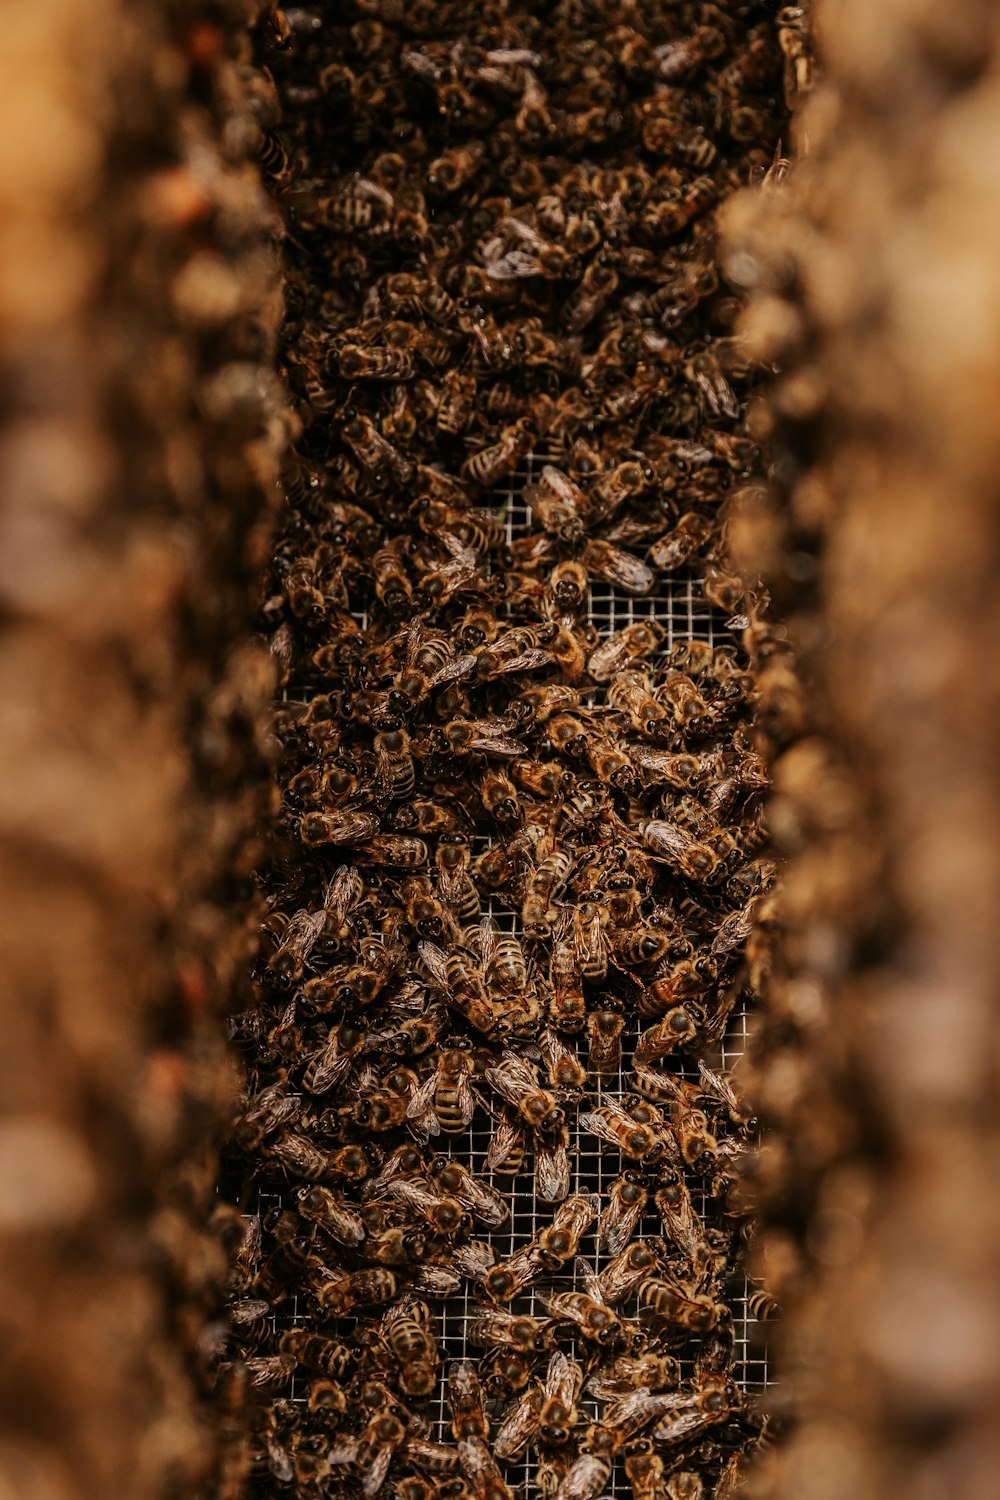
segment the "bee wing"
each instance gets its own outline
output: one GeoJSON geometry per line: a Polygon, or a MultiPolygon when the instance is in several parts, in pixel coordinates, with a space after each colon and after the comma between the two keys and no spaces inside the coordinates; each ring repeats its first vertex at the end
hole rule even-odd
{"type": "Polygon", "coordinates": [[[336,1466],[353,1463],[357,1456],[360,1445],[358,1438],[346,1437],[332,1444],[325,1449],[325,1456],[329,1463],[336,1466]]]}
{"type": "Polygon", "coordinates": [[[327,815],[328,830],[325,841],[343,843],[363,843],[379,833],[379,820],[374,814],[366,812],[354,812],[346,811],[338,814],[327,815]]]}
{"type": "Polygon", "coordinates": [[[524,1133],[523,1128],[514,1117],[504,1114],[498,1122],[490,1142],[485,1161],[486,1167],[492,1171],[513,1157],[522,1145],[524,1133]]]}
{"type": "Polygon", "coordinates": [[[391,798],[392,786],[391,782],[392,768],[391,758],[383,748],[379,747],[376,752],[373,774],[373,786],[376,802],[384,811],[384,806],[391,798]]]}
{"type": "Polygon", "coordinates": [[[729,1075],[717,1073],[707,1067],[703,1061],[699,1060],[699,1072],[703,1081],[704,1092],[726,1104],[729,1109],[738,1114],[741,1108],[741,1103],[731,1081],[729,1075]]]}
{"type": "Polygon", "coordinates": [[[379,1326],[379,1332],[383,1337],[393,1324],[408,1313],[415,1300],[410,1293],[404,1293],[397,1301],[389,1305],[382,1315],[379,1326]]]}
{"type": "Polygon", "coordinates": [[[481,965],[484,972],[488,975],[495,961],[497,950],[499,934],[499,929],[494,919],[487,915],[479,921],[479,942],[481,965]]]}
{"type": "Polygon", "coordinates": [[[429,685],[432,689],[468,676],[475,671],[477,658],[472,653],[466,653],[456,657],[433,673],[429,679],[429,685]]]}
{"type": "Polygon", "coordinates": [[[328,1092],[343,1080],[351,1068],[353,1059],[340,1053],[338,1041],[335,1037],[331,1042],[313,1054],[308,1063],[309,1082],[302,1085],[314,1094],[323,1094],[328,1092]]]}
{"type": "Polygon", "coordinates": [[[569,1192],[571,1171],[569,1156],[565,1140],[558,1137],[553,1141],[539,1135],[536,1140],[535,1163],[535,1174],[536,1190],[540,1199],[547,1202],[561,1202],[569,1192]]]}
{"type": "Polygon", "coordinates": [[[352,1247],[360,1245],[365,1237],[364,1223],[360,1217],[341,1204],[336,1204],[331,1207],[325,1226],[332,1237],[340,1243],[352,1247]]]}
{"type": "Polygon", "coordinates": [[[456,1093],[459,1117],[464,1126],[468,1126],[472,1121],[475,1111],[475,1097],[472,1090],[469,1071],[465,1069],[460,1075],[456,1085],[456,1093]]]}
{"type": "Polygon", "coordinates": [[[543,648],[533,648],[505,662],[489,674],[493,677],[512,674],[519,672],[533,671],[548,665],[553,661],[551,652],[543,648]]]}
{"type": "Polygon", "coordinates": [[[436,944],[427,940],[422,940],[418,945],[418,950],[420,957],[433,980],[438,987],[448,993],[450,989],[447,971],[447,954],[436,944]]]}
{"type": "Polygon", "coordinates": [[[440,1134],[440,1125],[433,1108],[437,1079],[437,1071],[433,1071],[414,1093],[408,1104],[406,1114],[413,1132],[426,1138],[440,1134]]]}
{"type": "Polygon", "coordinates": [[[647,849],[651,853],[669,859],[680,859],[688,850],[694,841],[691,835],[676,825],[662,820],[653,819],[646,822],[642,829],[642,836],[647,849]]]}
{"type": "Polygon", "coordinates": [[[507,1067],[505,1059],[505,1066],[493,1066],[486,1069],[483,1076],[508,1104],[516,1106],[524,1096],[527,1089],[533,1087],[533,1079],[525,1080],[523,1073],[513,1065],[507,1067]]]}
{"type": "Polygon", "coordinates": [[[405,1179],[392,1182],[386,1188],[386,1196],[400,1201],[419,1212],[433,1207],[437,1200],[436,1196],[420,1181],[405,1179]]]}
{"type": "Polygon", "coordinates": [[[654,1097],[668,1097],[679,1103],[683,1103],[683,1096],[670,1075],[647,1066],[635,1060],[633,1071],[636,1082],[652,1092],[654,1097]]]}
{"type": "Polygon", "coordinates": [[[601,1214],[598,1235],[602,1249],[609,1255],[617,1255],[628,1243],[642,1215],[647,1200],[644,1192],[634,1204],[623,1206],[619,1197],[613,1190],[609,1201],[601,1214]]]}
{"type": "Polygon", "coordinates": [[[572,1465],[561,1481],[555,1493],[555,1500],[597,1500],[609,1477],[609,1466],[603,1459],[591,1454],[582,1454],[572,1465]]]}
{"type": "Polygon", "coordinates": [[[505,1416],[492,1442],[493,1451],[501,1458],[510,1459],[518,1457],[537,1433],[539,1423],[540,1407],[537,1388],[533,1385],[514,1405],[505,1416]]]}
{"type": "Polygon", "coordinates": [[[590,1378],[586,1384],[586,1392],[602,1401],[612,1402],[626,1396],[633,1388],[630,1382],[626,1379],[598,1375],[590,1378]]]}
{"type": "Polygon", "coordinates": [[[461,1278],[449,1269],[439,1265],[422,1264],[415,1271],[412,1281],[413,1289],[428,1297],[439,1299],[450,1297],[461,1289],[461,1278]]]}
{"type": "Polygon", "coordinates": [[[361,1489],[367,1500],[371,1500],[381,1489],[387,1476],[395,1452],[396,1444],[386,1443],[379,1447],[363,1479],[361,1489]]]}
{"type": "Polygon", "coordinates": [[[458,1274],[472,1280],[480,1279],[495,1263],[495,1255],[492,1247],[486,1241],[470,1241],[465,1244],[453,1248],[449,1264],[458,1274]]]}
{"type": "Polygon", "coordinates": [[[538,275],[541,268],[538,259],[528,251],[521,249],[512,249],[485,262],[486,275],[493,281],[508,281],[527,278],[538,275]]]}
{"type": "Polygon", "coordinates": [[[362,888],[358,868],[341,864],[327,882],[324,892],[324,910],[335,917],[338,925],[344,921],[348,913],[360,897],[362,888]]]}
{"type": "Polygon", "coordinates": [[[510,1498],[510,1491],[502,1479],[499,1469],[488,1445],[482,1438],[474,1436],[459,1440],[457,1445],[460,1465],[471,1483],[474,1490],[481,1494],[485,1492],[488,1484],[490,1494],[494,1496],[505,1495],[510,1498]]]}
{"type": "Polygon", "coordinates": [[[463,1181],[462,1187],[457,1196],[461,1204],[481,1223],[490,1228],[497,1228],[509,1218],[509,1211],[501,1196],[492,1187],[469,1173],[463,1181]]]}
{"type": "Polygon", "coordinates": [[[393,195],[387,190],[369,179],[358,175],[352,179],[351,187],[358,196],[370,201],[379,203],[387,209],[391,210],[394,204],[393,195]]]}
{"type": "Polygon", "coordinates": [[[277,1441],[273,1436],[268,1436],[266,1442],[269,1460],[269,1467],[272,1475],[282,1483],[290,1483],[294,1477],[294,1473],[288,1453],[277,1441]]]}
{"type": "Polygon", "coordinates": [[[653,1435],[657,1442],[667,1445],[680,1443],[701,1432],[718,1420],[716,1413],[704,1413],[695,1408],[669,1414],[656,1428],[653,1435]]]}
{"type": "Polygon", "coordinates": [[[604,1296],[599,1277],[594,1268],[580,1256],[574,1260],[574,1270],[577,1282],[581,1285],[586,1294],[594,1300],[604,1306],[608,1305],[604,1296]]]}
{"type": "Polygon", "coordinates": [[[274,958],[287,953],[293,953],[305,961],[323,930],[325,923],[325,912],[311,912],[303,910],[296,912],[289,920],[282,941],[275,951],[274,958]]]}
{"type": "MultiPolygon", "coordinates": [[[[544,236],[532,225],[512,215],[508,215],[500,223],[499,227],[501,231],[508,233],[538,249],[547,248],[548,242],[544,236]]],[[[535,92],[544,100],[544,92],[535,84],[535,92]]]]}
{"type": "Polygon", "coordinates": [[[270,1304],[262,1299],[250,1298],[240,1298],[230,1303],[229,1310],[229,1315],[233,1324],[240,1325],[252,1323],[265,1316],[269,1310],[270,1304]]]}
{"type": "Polygon", "coordinates": [[[473,736],[469,742],[469,747],[483,752],[507,756],[524,755],[528,753],[528,747],[524,742],[510,738],[506,730],[490,725],[488,721],[473,721],[473,736]]]}
{"type": "Polygon", "coordinates": [[[627,646],[622,633],[611,637],[593,652],[587,661],[587,669],[590,675],[597,682],[608,682],[627,655],[627,646]]]}
{"type": "Polygon", "coordinates": [[[639,595],[648,592],[654,581],[655,575],[652,569],[637,557],[606,542],[598,550],[591,547],[585,551],[583,559],[589,570],[630,594],[639,595]]]}
{"type": "Polygon", "coordinates": [[[578,1362],[561,1350],[556,1350],[551,1356],[544,1383],[545,1397],[560,1399],[568,1408],[573,1406],[580,1391],[583,1380],[583,1372],[578,1362]]]}

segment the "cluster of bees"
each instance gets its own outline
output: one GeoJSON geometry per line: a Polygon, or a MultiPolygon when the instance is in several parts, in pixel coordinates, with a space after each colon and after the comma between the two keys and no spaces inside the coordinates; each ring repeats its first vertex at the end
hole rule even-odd
{"type": "Polygon", "coordinates": [[[748,373],[732,328],[739,309],[715,271],[713,208],[772,162],[783,79],[798,46],[797,13],[764,6],[563,0],[542,13],[500,0],[442,5],[358,2],[270,14],[269,45],[283,38],[260,158],[285,211],[287,268],[284,368],[303,428],[285,474],[287,505],[260,617],[285,689],[275,714],[281,801],[261,882],[260,1007],[232,1017],[245,1080],[222,1189],[246,1213],[231,1277],[232,1346],[219,1382],[255,1389],[250,1483],[407,1500],[505,1500],[529,1462],[537,1489],[560,1500],[597,1500],[624,1472],[636,1500],[728,1495],[762,1427],[734,1377],[733,1279],[747,1235],[733,1187],[750,1126],[718,1050],[743,989],[745,940],[773,874],[758,811],[766,779],[752,739],[755,687],[738,640],[753,624],[723,548],[724,502],[754,462],[742,422],[748,373]],[[602,635],[591,622],[594,599],[665,598],[680,579],[734,644],[672,638],[654,612],[602,635]],[[586,1140],[602,1158],[602,1191],[574,1179],[574,1154],[586,1140]],[[449,1310],[472,1300],[460,1359],[443,1354],[449,1310]],[[509,496],[530,459],[526,525],[514,525],[509,496]],[[518,1202],[530,1198],[542,1224],[514,1245],[518,1202]]]}

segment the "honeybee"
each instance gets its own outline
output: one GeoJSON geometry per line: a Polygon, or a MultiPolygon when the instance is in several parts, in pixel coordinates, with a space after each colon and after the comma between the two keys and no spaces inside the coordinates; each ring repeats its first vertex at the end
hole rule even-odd
{"type": "Polygon", "coordinates": [[[363,842],[357,841],[354,857],[360,865],[370,864],[408,869],[418,868],[428,863],[429,853],[427,844],[421,839],[414,836],[401,834],[388,834],[369,838],[363,842]]]}
{"type": "Polygon", "coordinates": [[[459,810],[443,803],[424,798],[413,798],[404,807],[393,810],[393,821],[397,828],[412,830],[421,835],[452,835],[463,832],[464,822],[459,810]]]}
{"type": "Polygon", "coordinates": [[[565,1122],[565,1112],[555,1097],[539,1085],[536,1071],[532,1064],[513,1053],[505,1052],[499,1064],[484,1069],[484,1077],[506,1103],[515,1109],[526,1125],[539,1130],[550,1131],[559,1129],[565,1122]]]}
{"type": "Polygon", "coordinates": [[[355,1360],[354,1352],[336,1341],[317,1335],[304,1328],[294,1328],[281,1334],[279,1341],[279,1347],[282,1354],[291,1356],[298,1363],[322,1375],[326,1375],[335,1380],[341,1380],[347,1373],[355,1360]]]}
{"type": "Polygon", "coordinates": [[[352,1182],[360,1182],[371,1175],[373,1171],[374,1148],[353,1144],[338,1148],[327,1155],[327,1170],[331,1177],[339,1177],[352,1182]]]}
{"type": "Polygon", "coordinates": [[[616,1455],[625,1437],[615,1428],[601,1422],[591,1422],[580,1446],[580,1454],[573,1463],[556,1491],[559,1500],[596,1500],[611,1478],[616,1455]]]}
{"type": "Polygon", "coordinates": [[[581,1127],[595,1134],[600,1139],[614,1146],[631,1159],[647,1164],[656,1164],[669,1149],[663,1131],[647,1123],[640,1123],[616,1100],[607,1100],[594,1111],[582,1114],[578,1118],[581,1127]]]}
{"type": "MultiPolygon", "coordinates": [[[[624,1465],[631,1488],[633,1500],[660,1500],[666,1493],[665,1485],[666,1465],[662,1456],[654,1451],[640,1451],[625,1454],[624,1465]]],[[[698,1500],[698,1496],[691,1499],[698,1500]]]]}
{"type": "Polygon", "coordinates": [[[645,1351],[638,1354],[622,1354],[617,1356],[607,1368],[607,1373],[592,1376],[587,1383],[587,1391],[602,1400],[610,1400],[627,1395],[639,1388],[657,1391],[675,1387],[679,1384],[681,1373],[680,1361],[673,1356],[656,1352],[645,1351]]]}
{"type": "Polygon", "coordinates": [[[409,1068],[399,1068],[386,1085],[362,1092],[349,1110],[354,1124],[376,1133],[381,1133],[395,1128],[406,1121],[409,1104],[418,1087],[417,1075],[409,1068]]]}
{"type": "Polygon", "coordinates": [[[634,1172],[626,1171],[622,1176],[614,1181],[609,1189],[607,1205],[601,1211],[598,1232],[599,1243],[606,1253],[613,1256],[618,1254],[631,1238],[644,1212],[648,1199],[648,1191],[634,1172]]]}
{"type": "Polygon", "coordinates": [[[696,513],[689,513],[680,517],[671,531],[654,543],[647,554],[647,561],[659,571],[669,573],[687,564],[694,555],[709,542],[714,530],[711,520],[696,513]]]}
{"type": "Polygon", "coordinates": [[[434,1159],[430,1168],[430,1175],[437,1188],[443,1193],[454,1199],[480,1223],[492,1228],[498,1227],[507,1221],[509,1214],[507,1206],[499,1194],[488,1184],[477,1178],[461,1162],[442,1156],[434,1159]]]}
{"type": "Polygon", "coordinates": [[[627,754],[616,745],[599,733],[593,733],[588,741],[587,758],[601,785],[628,796],[632,796],[639,790],[639,778],[627,754]]]}
{"type": "Polygon", "coordinates": [[[289,1092],[284,1080],[260,1091],[247,1101],[245,1109],[234,1127],[233,1138],[243,1151],[249,1152],[260,1149],[267,1135],[295,1123],[301,1114],[301,1101],[289,1092]]]}
{"type": "Polygon", "coordinates": [[[391,1412],[383,1412],[373,1416],[359,1438],[341,1439],[327,1449],[327,1461],[332,1465],[351,1463],[362,1476],[361,1493],[369,1500],[381,1489],[396,1453],[406,1438],[407,1430],[404,1422],[391,1412]]]}
{"type": "Polygon", "coordinates": [[[425,967],[447,1002],[465,1018],[473,1028],[488,1035],[503,1029],[503,1017],[489,999],[481,970],[472,953],[466,949],[457,947],[447,954],[433,942],[423,941],[417,947],[425,967]]]}
{"type": "Polygon", "coordinates": [[[572,907],[563,907],[559,914],[552,937],[549,977],[551,989],[550,1018],[553,1027],[572,1034],[581,1031],[586,1021],[586,1007],[574,936],[574,917],[572,907]]]}
{"type": "Polygon", "coordinates": [[[673,1326],[695,1333],[704,1333],[713,1329],[726,1314],[726,1305],[715,1303],[711,1298],[688,1292],[679,1283],[667,1278],[662,1271],[639,1282],[638,1295],[641,1308],[647,1310],[649,1322],[673,1326]]]}
{"type": "Polygon", "coordinates": [[[661,1263],[662,1245],[655,1241],[647,1240],[636,1240],[617,1253],[602,1270],[597,1278],[604,1298],[610,1305],[614,1305],[631,1295],[640,1281],[657,1271],[661,1263]]]}
{"type": "Polygon", "coordinates": [[[579,334],[600,315],[618,287],[619,279],[618,274],[611,265],[602,264],[600,260],[593,260],[587,268],[577,287],[565,305],[563,312],[563,322],[569,334],[579,334]]]}
{"type": "MultiPolygon", "coordinates": [[[[393,1271],[380,1265],[349,1272],[342,1272],[315,1287],[314,1296],[317,1305],[322,1312],[336,1319],[351,1314],[355,1309],[374,1307],[396,1300],[401,1289],[401,1278],[393,1271]]],[[[373,1239],[366,1242],[366,1254],[372,1253],[373,1239]]]]}
{"type": "Polygon", "coordinates": [[[554,607],[558,612],[578,615],[585,608],[588,586],[588,577],[586,569],[578,561],[571,559],[557,564],[550,573],[549,590],[554,607]]]}
{"type": "Polygon", "coordinates": [[[622,1054],[621,1037],[624,1025],[623,1017],[618,1013],[606,1010],[592,1011],[587,1016],[587,1027],[589,1040],[588,1061],[588,1072],[601,1076],[616,1075],[621,1065],[622,1054]]]}
{"type": "Polygon", "coordinates": [[[719,856],[708,843],[699,840],[678,824],[656,819],[641,820],[637,827],[645,849],[687,878],[699,884],[711,881],[720,871],[721,863],[719,856]]]}
{"type": "Polygon", "coordinates": [[[400,1386],[407,1395],[419,1397],[428,1396],[435,1387],[437,1367],[439,1360],[437,1339],[431,1333],[431,1312],[426,1303],[407,1296],[384,1313],[380,1327],[382,1335],[400,1369],[400,1386]]]}
{"type": "Polygon", "coordinates": [[[366,1033],[345,1023],[338,1027],[331,1028],[326,1043],[311,1055],[303,1072],[302,1084],[305,1089],[314,1094],[326,1093],[341,1083],[347,1076],[354,1060],[365,1044],[366,1033]]]}
{"type": "Polygon", "coordinates": [[[581,1238],[597,1216],[600,1205],[597,1195],[580,1195],[566,1198],[557,1210],[551,1225],[546,1226],[536,1237],[538,1251],[544,1265],[549,1271],[556,1272],[576,1256],[581,1238]]]}
{"type": "Polygon", "coordinates": [[[480,753],[504,756],[520,756],[527,752],[527,746],[509,733],[514,726],[506,719],[496,718],[480,720],[453,720],[443,731],[445,740],[451,751],[458,755],[480,753]]]}
{"type": "Polygon", "coordinates": [[[458,191],[469,183],[484,161],[485,149],[481,142],[473,141],[450,149],[429,163],[426,169],[426,179],[428,191],[433,198],[442,199],[458,191]]]}
{"type": "Polygon", "coordinates": [[[625,1327],[609,1305],[605,1302],[598,1283],[590,1268],[578,1262],[584,1268],[587,1291],[569,1291],[538,1295],[550,1316],[560,1322],[568,1322],[574,1325],[583,1339],[602,1348],[610,1349],[622,1343],[626,1336],[625,1327]]]}
{"type": "Polygon", "coordinates": [[[598,902],[584,901],[573,908],[573,943],[575,962],[579,973],[585,978],[600,980],[606,976],[608,964],[607,917],[606,909],[598,902]]]}
{"type": "MultiPolygon", "coordinates": [[[[525,488],[525,499],[531,508],[533,517],[544,530],[566,543],[575,544],[583,538],[590,509],[588,497],[576,483],[555,466],[547,464],[542,468],[538,482],[525,488]]],[[[567,580],[567,586],[573,587],[569,580],[579,583],[579,568],[561,574],[567,580]]],[[[586,586],[584,574],[584,591],[586,586]]]]}
{"type": "Polygon", "coordinates": [[[632,714],[631,703],[620,683],[622,676],[632,681],[638,678],[638,685],[647,688],[646,701],[660,710],[651,717],[665,718],[665,711],[655,704],[645,680],[639,674],[622,671],[632,662],[655,653],[663,639],[663,628],[651,621],[636,621],[613,634],[590,655],[587,665],[588,672],[595,681],[609,684],[609,704],[620,711],[632,714]]]}
{"type": "Polygon", "coordinates": [[[298,1190],[296,1197],[298,1209],[303,1218],[315,1223],[341,1244],[356,1246],[360,1244],[365,1234],[364,1225],[360,1217],[349,1208],[329,1189],[318,1183],[298,1190]]]}
{"type": "Polygon", "coordinates": [[[484,1409],[482,1392],[474,1363],[468,1360],[455,1361],[449,1366],[446,1379],[447,1398],[452,1415],[452,1433],[457,1442],[473,1437],[486,1438],[489,1434],[489,1425],[484,1409]]]}
{"type": "Polygon", "coordinates": [[[399,891],[407,922],[414,932],[422,936],[434,939],[442,938],[449,939],[457,936],[457,928],[447,909],[434,893],[429,880],[426,876],[415,876],[400,884],[399,891]]]}
{"type": "Polygon", "coordinates": [[[299,1177],[311,1182],[320,1182],[327,1175],[329,1168],[328,1156],[304,1136],[290,1132],[285,1132],[275,1140],[264,1143],[261,1149],[267,1157],[293,1176],[299,1177]]]}
{"type": "Polygon", "coordinates": [[[565,1124],[545,1130],[539,1128],[535,1133],[535,1192],[540,1200],[550,1202],[559,1202],[566,1197],[570,1185],[569,1134],[565,1124]]]}
{"type": "Polygon", "coordinates": [[[540,1413],[543,1399],[541,1388],[534,1382],[507,1411],[494,1437],[493,1449],[497,1456],[508,1462],[518,1460],[528,1446],[538,1435],[540,1413]]]}
{"type": "Polygon", "coordinates": [[[408,735],[399,720],[387,718],[383,722],[383,726],[374,738],[375,766],[373,783],[376,803],[380,808],[385,808],[390,802],[403,800],[412,794],[415,783],[415,769],[408,735]]]}
{"type": "Polygon", "coordinates": [[[525,934],[529,938],[547,938],[558,915],[553,901],[568,880],[573,867],[574,856],[571,850],[563,848],[548,853],[528,876],[522,908],[522,922],[525,934]]]}
{"type": "Polygon", "coordinates": [[[592,538],[588,540],[582,551],[580,560],[591,576],[595,576],[631,595],[641,595],[649,592],[655,580],[655,576],[651,568],[640,559],[606,541],[592,538]]]}
{"type": "Polygon", "coordinates": [[[532,1241],[516,1250],[506,1261],[500,1262],[487,1270],[481,1280],[480,1289],[485,1296],[494,1302],[507,1303],[521,1293],[534,1281],[544,1274],[546,1269],[536,1243],[532,1241]]]}
{"type": "Polygon", "coordinates": [[[586,1083],[587,1072],[574,1053],[551,1026],[547,1026],[541,1036],[540,1045],[546,1064],[550,1085],[561,1098],[579,1097],[586,1083]]]}
{"type": "Polygon", "coordinates": [[[483,805],[486,811],[501,824],[511,825],[518,820],[520,812],[520,800],[515,786],[505,772],[491,768],[484,775],[480,783],[480,793],[483,805]]]}
{"type": "Polygon", "coordinates": [[[421,1131],[434,1136],[442,1131],[448,1134],[459,1134],[469,1126],[474,1115],[475,1101],[471,1088],[468,1044],[460,1045],[465,1039],[454,1039],[453,1044],[440,1049],[435,1069],[414,1094],[407,1108],[407,1118],[421,1131]]]}
{"type": "Polygon", "coordinates": [[[560,1445],[568,1441],[577,1422],[576,1402],[582,1385],[583,1373],[578,1363],[559,1349],[551,1354],[543,1384],[527,1393],[508,1414],[496,1435],[495,1450],[501,1458],[516,1459],[529,1443],[538,1439],[548,1445],[560,1445]]]}
{"type": "Polygon", "coordinates": [[[551,1347],[552,1341],[551,1324],[526,1314],[515,1314],[499,1308],[491,1308],[469,1324],[468,1336],[471,1343],[489,1348],[502,1347],[529,1354],[539,1353],[551,1347]]]}

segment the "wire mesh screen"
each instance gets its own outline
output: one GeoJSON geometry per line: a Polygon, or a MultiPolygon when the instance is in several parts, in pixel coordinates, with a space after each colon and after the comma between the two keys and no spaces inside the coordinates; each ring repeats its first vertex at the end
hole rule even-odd
{"type": "MultiPolygon", "coordinates": [[[[696,574],[681,573],[659,578],[651,594],[636,597],[602,581],[591,579],[587,619],[602,640],[637,620],[654,619],[664,632],[655,664],[678,642],[735,643],[724,616],[706,602],[696,574]]],[[[506,1223],[488,1233],[495,1260],[502,1261],[534,1238],[552,1219],[554,1204],[540,1202],[534,1193],[530,1159],[515,1177],[490,1172],[486,1164],[494,1123],[487,1108],[478,1108],[464,1134],[437,1136],[437,1153],[456,1158],[501,1194],[511,1213],[506,1223]]],[[[468,1279],[459,1293],[431,1304],[442,1358],[435,1394],[424,1412],[436,1441],[451,1441],[451,1415],[445,1393],[449,1363],[483,1353],[469,1342],[469,1324],[484,1311],[468,1279]]],[[[751,1309],[752,1288],[742,1269],[731,1275],[723,1293],[733,1316],[734,1350],[732,1376],[751,1403],[769,1386],[765,1330],[751,1309]]],[[[626,1164],[573,1119],[570,1123],[570,1194],[596,1194],[605,1203],[609,1186],[626,1164]]],[[[501,491],[498,512],[509,544],[531,531],[530,490],[547,456],[532,454],[501,491]]],[[[635,1088],[630,1078],[635,1039],[646,1022],[634,1015],[627,1019],[622,1036],[622,1058],[616,1074],[587,1078],[592,1109],[609,1099],[620,1100],[635,1088]]],[[[746,1050],[748,1015],[740,1001],[715,1052],[704,1059],[713,1067],[731,1070],[746,1050]]],[[[561,1287],[576,1287],[576,1274],[545,1279],[513,1300],[509,1310],[545,1317],[544,1296],[561,1287]]],[[[288,1297],[269,1318],[272,1333],[310,1326],[310,1301],[305,1295],[288,1297]]],[[[503,932],[521,934],[521,914],[505,905],[496,895],[483,892],[482,911],[503,932]]],[[[533,1465],[507,1464],[503,1475],[519,1500],[540,1493],[533,1465]]],[[[580,1241],[580,1256],[599,1272],[610,1258],[599,1247],[595,1222],[580,1241]]],[[[260,1190],[254,1211],[271,1219],[285,1206],[282,1193],[272,1184],[260,1190]]],[[[663,1231],[651,1193],[647,1209],[633,1234],[655,1236],[663,1231]]],[[[693,1202],[708,1227],[721,1222],[704,1192],[692,1187],[693,1202]]],[[[668,1064],[673,1074],[697,1083],[699,1070],[692,1060],[676,1055],[668,1064]]],[[[308,1382],[300,1367],[285,1394],[293,1404],[305,1401],[308,1382]]],[[[612,1496],[632,1494],[620,1461],[605,1489],[612,1496]]],[[[597,1420],[599,1405],[584,1394],[577,1405],[585,1420],[597,1420]]],[[[605,691],[597,687],[585,696],[589,705],[600,710],[605,691]]],[[[311,693],[289,686],[285,699],[307,700],[311,693]]],[[[369,626],[368,610],[358,608],[353,615],[362,629],[369,626]]],[[[479,853],[491,843],[487,835],[474,841],[474,853],[479,853]]]]}

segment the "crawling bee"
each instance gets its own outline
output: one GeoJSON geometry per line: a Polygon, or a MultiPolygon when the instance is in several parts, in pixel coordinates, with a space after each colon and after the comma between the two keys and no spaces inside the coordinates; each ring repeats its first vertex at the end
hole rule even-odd
{"type": "Polygon", "coordinates": [[[426,1303],[406,1296],[384,1314],[380,1327],[387,1344],[400,1369],[400,1386],[407,1395],[420,1397],[429,1395],[435,1386],[439,1359],[437,1338],[432,1334],[431,1313],[426,1303]]]}

